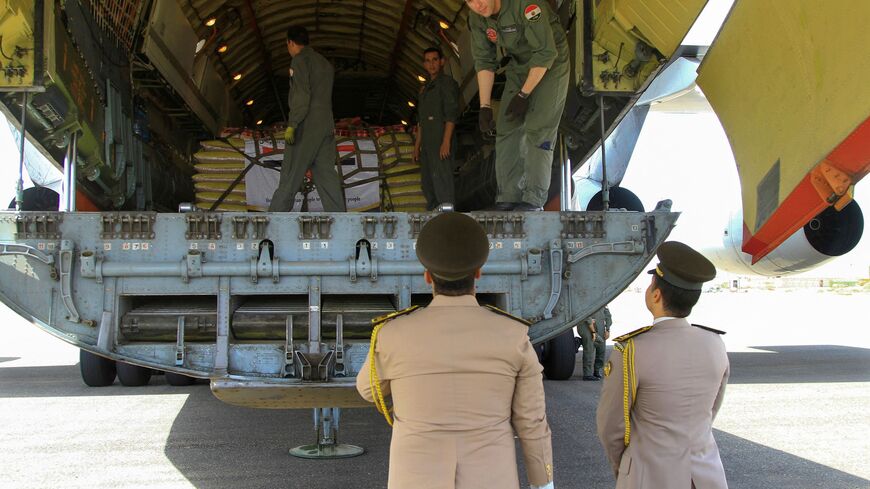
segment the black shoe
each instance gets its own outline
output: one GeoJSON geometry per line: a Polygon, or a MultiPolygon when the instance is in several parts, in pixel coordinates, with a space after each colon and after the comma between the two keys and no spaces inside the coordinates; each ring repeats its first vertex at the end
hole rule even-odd
{"type": "Polygon", "coordinates": [[[512,202],[498,202],[487,210],[502,211],[509,211],[513,210],[519,204],[512,202]]]}
{"type": "Polygon", "coordinates": [[[581,351],[580,350],[582,346],[582,339],[578,337],[574,337],[574,341],[575,353],[579,351],[581,351]]]}
{"type": "Polygon", "coordinates": [[[542,207],[536,206],[532,204],[524,202],[517,204],[513,209],[514,211],[527,212],[531,212],[542,211],[543,209],[542,207]]]}
{"type": "Polygon", "coordinates": [[[597,379],[601,380],[603,378],[601,374],[600,373],[596,373],[595,372],[594,377],[597,379]]]}
{"type": "Polygon", "coordinates": [[[587,381],[600,381],[600,378],[593,376],[583,376],[582,380],[587,381]]]}

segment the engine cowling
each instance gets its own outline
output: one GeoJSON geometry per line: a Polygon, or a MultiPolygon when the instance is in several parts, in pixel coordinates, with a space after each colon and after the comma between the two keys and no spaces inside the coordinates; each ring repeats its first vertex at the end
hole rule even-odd
{"type": "Polygon", "coordinates": [[[862,237],[864,223],[862,210],[855,200],[839,211],[830,206],[819,214],[758,262],[753,265],[751,255],[741,252],[743,238],[743,220],[742,211],[732,216],[724,233],[721,247],[703,249],[702,253],[715,264],[718,269],[737,274],[745,275],[782,276],[808,271],[850,251],[856,246],[862,237]]]}

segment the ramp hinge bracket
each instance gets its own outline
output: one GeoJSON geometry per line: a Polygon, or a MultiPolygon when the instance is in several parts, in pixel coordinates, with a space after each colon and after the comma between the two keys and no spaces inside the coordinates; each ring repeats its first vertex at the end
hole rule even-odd
{"type": "Polygon", "coordinates": [[[178,317],[177,328],[177,338],[176,349],[175,366],[183,366],[185,353],[184,346],[185,324],[186,317],[182,315],[178,317]]]}
{"type": "Polygon", "coordinates": [[[77,323],[81,322],[80,316],[76,308],[72,295],[72,273],[74,258],[74,246],[72,242],[64,239],[61,243],[61,249],[59,253],[59,268],[61,292],[61,296],[64,304],[69,314],[67,319],[72,322],[77,323]]]}
{"type": "Polygon", "coordinates": [[[286,378],[291,377],[295,377],[296,373],[295,366],[295,350],[293,340],[293,315],[288,315],[285,320],[285,330],[286,332],[284,350],[285,354],[284,365],[282,371],[282,376],[286,378]]]}
{"type": "Polygon", "coordinates": [[[552,313],[561,295],[563,260],[563,253],[560,240],[552,240],[550,248],[551,284],[551,292],[549,301],[544,311],[543,316],[544,319],[549,319],[553,317],[552,313]]]}
{"type": "Polygon", "coordinates": [[[335,352],[334,375],[337,377],[342,377],[346,376],[346,370],[344,360],[343,328],[343,315],[339,313],[336,317],[336,335],[335,352]]]}

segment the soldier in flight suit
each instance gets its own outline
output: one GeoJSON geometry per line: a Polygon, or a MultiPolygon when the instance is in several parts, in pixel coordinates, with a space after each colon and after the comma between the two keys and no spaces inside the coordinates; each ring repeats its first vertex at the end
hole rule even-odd
{"type": "Polygon", "coordinates": [[[727,489],[724,469],[712,431],[712,424],[722,403],[730,369],[721,331],[689,323],[686,318],[700,297],[702,284],[715,278],[716,268],[704,256],[682,243],[665,241],[657,251],[659,261],[645,295],[646,306],[654,316],[653,324],[617,338],[616,345],[605,367],[605,378],[597,411],[597,431],[616,478],[618,489],[727,489]]]}
{"type": "Polygon", "coordinates": [[[514,432],[522,448],[528,479],[533,489],[553,488],[551,433],[547,422],[541,366],[528,337],[528,323],[495,308],[480,306],[475,297],[475,282],[488,255],[489,242],[484,230],[472,217],[448,211],[428,220],[419,235],[416,252],[425,269],[424,279],[433,286],[434,297],[428,308],[413,307],[376,320],[369,352],[355,382],[361,397],[373,402],[392,425],[388,489],[519,489],[514,432]],[[393,407],[392,415],[384,400],[391,396],[393,407]]]}
{"type": "Polygon", "coordinates": [[[459,114],[459,86],[453,78],[443,73],[445,59],[439,48],[432,47],[425,50],[423,65],[429,76],[430,80],[422,89],[418,102],[419,122],[413,157],[422,164],[422,186],[428,209],[431,210],[442,204],[455,204],[453,175],[456,140],[454,132],[455,124],[459,114]]]}
{"type": "Polygon", "coordinates": [[[569,51],[565,32],[548,0],[466,0],[468,7],[478,15],[468,15],[479,88],[480,106],[479,124],[482,132],[496,131],[496,171],[498,190],[496,210],[540,211],[546,202],[558,127],[565,105],[569,80],[569,51]],[[497,46],[501,48],[512,58],[506,69],[506,82],[499,111],[498,124],[494,123],[491,105],[491,94],[498,62],[497,46]]]}
{"type": "Polygon", "coordinates": [[[306,172],[310,169],[325,211],[330,212],[346,212],[346,205],[341,188],[341,181],[336,168],[336,148],[334,136],[334,120],[332,110],[332,94],[334,70],[328,60],[308,46],[309,38],[307,30],[300,26],[291,26],[287,31],[287,48],[292,57],[290,76],[289,116],[285,137],[286,144],[279,183],[270,203],[269,212],[290,212],[296,194],[299,190],[306,172]]]}
{"type": "Polygon", "coordinates": [[[577,326],[578,333],[582,341],[583,352],[582,356],[584,381],[597,381],[603,379],[601,374],[604,363],[605,349],[612,321],[609,309],[605,306],[577,326]]]}

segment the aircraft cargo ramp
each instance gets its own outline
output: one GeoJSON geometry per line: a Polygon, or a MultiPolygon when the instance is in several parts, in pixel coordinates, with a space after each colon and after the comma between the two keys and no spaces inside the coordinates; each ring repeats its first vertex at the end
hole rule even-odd
{"type": "MultiPolygon", "coordinates": [[[[0,213],[0,282],[16,286],[1,288],[0,299],[45,330],[66,341],[98,355],[123,362],[209,380],[216,395],[226,402],[253,407],[288,408],[362,405],[353,383],[369,349],[372,318],[432,299],[414,250],[416,237],[432,213],[394,213],[366,214],[282,213],[46,213],[0,213]]],[[[477,289],[479,299],[532,322],[529,335],[534,344],[543,342],[572,327],[616,296],[639,274],[671,230],[677,217],[667,200],[651,213],[625,211],[520,213],[480,212],[472,214],[488,231],[491,251],[477,289]]]]}

